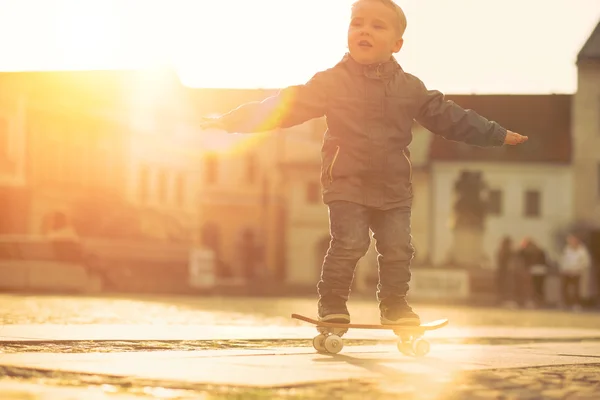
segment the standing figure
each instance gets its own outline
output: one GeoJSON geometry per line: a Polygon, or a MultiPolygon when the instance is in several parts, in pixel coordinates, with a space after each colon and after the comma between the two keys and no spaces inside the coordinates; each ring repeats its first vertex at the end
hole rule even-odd
{"type": "Polygon", "coordinates": [[[564,307],[569,307],[575,310],[581,309],[581,286],[588,283],[591,269],[591,258],[589,253],[579,238],[572,234],[567,237],[567,244],[564,249],[560,265],[562,302],[564,307]]]}
{"type": "Polygon", "coordinates": [[[372,230],[378,254],[379,280],[377,292],[381,324],[420,324],[420,319],[406,300],[411,275],[410,266],[414,252],[411,239],[412,169],[408,147],[412,139],[412,128],[414,119],[430,131],[447,139],[481,147],[523,144],[528,138],[509,131],[500,125],[445,99],[441,92],[427,89],[421,79],[404,71],[392,55],[402,48],[407,21],[403,10],[391,0],[358,0],[353,4],[347,37],[349,52],[332,68],[316,73],[308,83],[282,89],[280,93],[261,102],[247,103],[218,118],[206,120],[202,127],[240,133],[266,131],[294,126],[315,118],[326,116],[328,129],[323,140],[321,178],[323,201],[328,205],[331,241],[322,268],[321,278],[317,286],[319,297],[317,310],[320,321],[348,323],[350,319],[347,304],[357,262],[368,250],[372,230]]]}
{"type": "Polygon", "coordinates": [[[509,236],[505,236],[503,239],[496,255],[496,276],[498,303],[504,304],[514,300],[513,295],[513,287],[511,279],[512,273],[510,266],[511,260],[513,256],[512,240],[509,236]]]}

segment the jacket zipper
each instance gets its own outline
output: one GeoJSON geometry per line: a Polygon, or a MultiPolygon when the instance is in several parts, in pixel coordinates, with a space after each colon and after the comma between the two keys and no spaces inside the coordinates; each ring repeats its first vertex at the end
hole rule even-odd
{"type": "Polygon", "coordinates": [[[412,164],[409,158],[406,154],[404,149],[403,148],[402,153],[406,159],[408,163],[409,169],[409,182],[413,183],[412,182],[412,164]]]}
{"type": "Polygon", "coordinates": [[[336,151],[331,164],[329,168],[329,176],[330,184],[333,180],[333,176],[332,174],[333,172],[333,168],[336,161],[338,157],[340,150],[340,146],[337,146],[336,151]]]}

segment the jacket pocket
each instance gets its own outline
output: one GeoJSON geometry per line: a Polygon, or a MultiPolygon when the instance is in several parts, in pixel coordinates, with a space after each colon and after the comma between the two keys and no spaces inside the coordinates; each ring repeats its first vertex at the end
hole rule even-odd
{"type": "Polygon", "coordinates": [[[330,184],[332,181],[333,183],[333,172],[335,164],[339,155],[340,150],[340,146],[338,146],[337,145],[336,150],[329,168],[328,171],[328,176],[330,184]]]}

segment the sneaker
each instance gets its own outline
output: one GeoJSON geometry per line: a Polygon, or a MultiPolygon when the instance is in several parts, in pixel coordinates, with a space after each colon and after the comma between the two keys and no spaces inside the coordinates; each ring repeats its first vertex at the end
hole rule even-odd
{"type": "Polygon", "coordinates": [[[382,325],[420,325],[421,322],[419,317],[408,304],[405,297],[394,296],[382,300],[379,305],[380,311],[380,320],[382,325]]]}
{"type": "Polygon", "coordinates": [[[350,323],[350,315],[346,305],[346,299],[333,295],[327,295],[320,298],[318,304],[318,317],[320,321],[336,323],[350,323]]]}

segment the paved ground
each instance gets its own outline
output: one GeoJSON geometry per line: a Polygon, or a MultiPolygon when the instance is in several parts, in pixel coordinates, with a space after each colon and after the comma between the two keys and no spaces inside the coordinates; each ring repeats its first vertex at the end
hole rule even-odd
{"type": "MultiPolygon", "coordinates": [[[[313,327],[289,318],[291,312],[314,315],[314,299],[278,299],[155,297],[124,298],[120,297],[20,296],[0,295],[0,377],[0,399],[147,399],[238,398],[242,399],[397,398],[429,399],[496,398],[518,399],[537,398],[600,398],[600,313],[572,313],[549,310],[513,310],[448,306],[415,305],[425,319],[450,318],[451,325],[428,336],[433,344],[431,354],[424,360],[403,356],[396,350],[389,332],[373,331],[349,331],[341,355],[317,355],[307,342],[316,334],[313,327]]],[[[349,307],[355,321],[377,322],[377,309],[374,300],[353,299],[349,307]]]]}
{"type": "Polygon", "coordinates": [[[570,343],[553,343],[517,345],[436,345],[427,357],[420,358],[404,356],[392,345],[348,346],[338,355],[318,354],[310,347],[226,349],[221,350],[90,353],[65,353],[59,354],[21,353],[5,354],[0,357],[0,363],[7,368],[25,368],[129,377],[159,381],[258,387],[284,387],[349,379],[368,379],[387,378],[394,380],[403,374],[422,375],[434,380],[440,377],[450,377],[462,371],[485,370],[489,369],[534,367],[552,365],[600,363],[600,342],[574,345],[570,343]]]}
{"type": "MultiPolygon", "coordinates": [[[[315,297],[285,299],[259,298],[180,297],[142,296],[131,297],[115,296],[86,297],[80,296],[36,296],[0,295],[1,306],[0,325],[17,324],[55,324],[84,325],[88,324],[163,325],[203,325],[214,326],[225,325],[248,326],[299,326],[304,323],[288,318],[292,312],[313,316],[317,310],[315,297]]],[[[550,310],[512,310],[497,308],[475,308],[466,306],[417,304],[414,309],[426,320],[449,318],[453,326],[555,327],[572,328],[596,328],[600,326],[600,313],[575,313],[550,310]]],[[[378,310],[374,297],[368,299],[352,297],[348,305],[354,322],[378,322],[378,310]]]]}
{"type": "Polygon", "coordinates": [[[391,346],[359,346],[346,349],[343,353],[335,356],[317,354],[306,348],[223,350],[179,352],[94,353],[68,354],[10,354],[2,356],[0,373],[11,377],[0,381],[2,399],[28,399],[41,392],[41,387],[55,392],[55,398],[90,398],[92,392],[95,398],[109,398],[125,396],[147,398],[238,398],[242,399],[357,398],[382,399],[403,397],[415,399],[502,398],[526,399],[533,398],[598,398],[600,387],[599,343],[548,343],[528,345],[437,345],[429,357],[418,359],[402,356],[391,346]]]}

